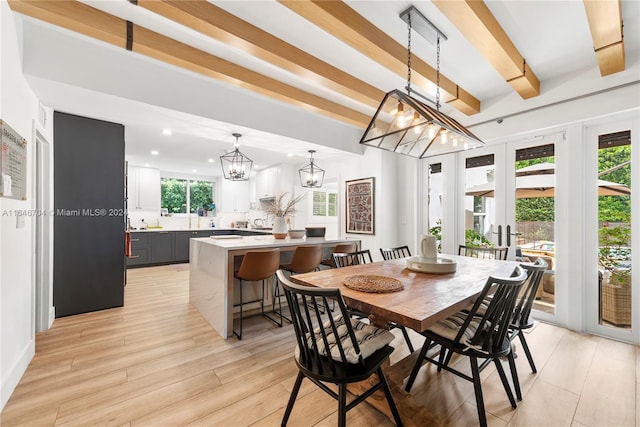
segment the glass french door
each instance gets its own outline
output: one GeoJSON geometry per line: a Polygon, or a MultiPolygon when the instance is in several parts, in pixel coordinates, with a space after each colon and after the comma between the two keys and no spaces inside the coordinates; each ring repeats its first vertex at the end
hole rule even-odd
{"type": "Polygon", "coordinates": [[[513,142],[459,153],[457,166],[461,180],[458,187],[457,245],[500,247],[508,248],[507,256],[509,260],[532,262],[539,258],[545,259],[548,266],[534,304],[538,318],[553,321],[556,315],[556,271],[559,267],[555,253],[562,247],[557,242],[555,229],[556,169],[555,145],[564,139],[564,134],[553,134],[531,140],[513,142]]]}
{"type": "Polygon", "coordinates": [[[637,191],[633,184],[640,182],[639,160],[640,152],[638,137],[638,118],[587,127],[585,134],[585,203],[587,210],[585,221],[587,231],[585,261],[586,329],[597,334],[635,343],[640,342],[638,306],[640,301],[638,275],[631,272],[638,271],[638,257],[632,255],[638,246],[639,234],[637,220],[639,213],[637,191]]]}

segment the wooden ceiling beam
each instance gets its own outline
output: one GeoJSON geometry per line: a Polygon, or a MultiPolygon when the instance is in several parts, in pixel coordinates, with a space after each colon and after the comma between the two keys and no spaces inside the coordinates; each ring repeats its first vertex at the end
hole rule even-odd
{"type": "Polygon", "coordinates": [[[373,108],[377,108],[385,92],[327,63],[251,24],[204,0],[177,1],[167,0],[138,0],[137,4],[142,7],[243,51],[251,55],[273,64],[318,85],[328,88],[365,104],[373,108]]]}
{"type": "Polygon", "coordinates": [[[445,0],[433,0],[433,2],[443,13],[513,88],[523,99],[531,98],[540,94],[540,82],[517,49],[484,2],[480,0],[451,1],[445,0]]]}
{"type": "MultiPolygon", "coordinates": [[[[277,0],[282,4],[303,17],[390,70],[401,76],[407,76],[407,48],[393,39],[359,14],[342,1],[316,0],[277,0]]],[[[468,115],[480,112],[480,101],[464,90],[448,78],[440,74],[440,86],[448,95],[446,102],[458,110],[468,115]]],[[[429,87],[436,82],[436,70],[421,59],[414,55],[411,62],[412,78],[412,83],[419,87],[429,87]]]]}
{"type": "MultiPolygon", "coordinates": [[[[338,120],[364,129],[370,123],[370,116],[292,86],[256,72],[137,25],[131,24],[131,50],[155,59],[244,88],[249,90],[338,120]]],[[[116,17],[75,0],[44,1],[30,0],[8,0],[12,10],[117,46],[127,48],[127,21],[116,17]]]]}
{"type": "Polygon", "coordinates": [[[601,76],[605,76],[625,70],[625,57],[623,35],[623,26],[620,0],[584,0],[584,5],[592,37],[593,43],[601,74],[601,76]]]}

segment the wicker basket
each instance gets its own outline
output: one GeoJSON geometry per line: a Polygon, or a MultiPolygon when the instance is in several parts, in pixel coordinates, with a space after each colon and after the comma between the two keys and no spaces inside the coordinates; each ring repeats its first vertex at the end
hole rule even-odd
{"type": "Polygon", "coordinates": [[[623,286],[617,286],[603,283],[601,286],[601,316],[602,320],[610,323],[616,326],[631,326],[631,288],[630,284],[623,286]]]}

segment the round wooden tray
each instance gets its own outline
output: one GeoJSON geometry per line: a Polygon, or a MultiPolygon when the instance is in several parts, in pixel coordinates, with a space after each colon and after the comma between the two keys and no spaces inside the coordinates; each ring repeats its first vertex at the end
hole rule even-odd
{"type": "Polygon", "coordinates": [[[343,281],[343,284],[348,288],[359,291],[374,293],[386,293],[399,291],[404,288],[403,284],[397,279],[389,277],[373,275],[354,275],[346,277],[343,281]]]}

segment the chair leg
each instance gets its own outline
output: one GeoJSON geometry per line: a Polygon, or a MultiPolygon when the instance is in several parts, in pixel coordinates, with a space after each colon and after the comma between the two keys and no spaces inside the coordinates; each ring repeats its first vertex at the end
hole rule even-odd
{"type": "Polygon", "coordinates": [[[398,325],[399,329],[400,328],[409,349],[410,353],[412,353],[415,351],[407,331],[405,327],[401,325],[398,325]]]}
{"type": "Polygon", "coordinates": [[[409,392],[410,391],[420,369],[423,361],[429,348],[430,340],[426,339],[414,366],[405,387],[405,391],[409,392]]]}
{"type": "Polygon", "coordinates": [[[387,380],[382,368],[379,368],[377,373],[382,386],[395,422],[397,427],[402,427],[403,425],[400,415],[398,411],[395,403],[387,380]]]}
{"type": "Polygon", "coordinates": [[[281,423],[282,427],[286,426],[291,413],[304,376],[301,371],[299,372],[295,383],[291,393],[290,398],[281,423]]]}
{"type": "Polygon", "coordinates": [[[240,315],[239,319],[240,323],[240,327],[239,332],[236,331],[234,327],[233,332],[233,333],[240,341],[242,338],[243,316],[243,306],[242,301],[243,303],[242,288],[243,288],[242,279],[239,279],[240,285],[239,287],[240,291],[239,293],[240,297],[240,305],[239,303],[240,311],[240,315]]]}
{"type": "Polygon", "coordinates": [[[515,363],[515,360],[513,352],[509,352],[508,359],[509,364],[515,391],[517,400],[520,401],[522,400],[521,388],[520,387],[519,380],[515,363]]]}
{"type": "MultiPolygon", "coordinates": [[[[276,278],[274,289],[272,305],[273,306],[272,313],[278,316],[279,319],[272,317],[264,311],[264,305],[263,306],[262,314],[268,319],[270,320],[280,327],[284,326],[283,325],[283,321],[282,308],[278,285],[279,283],[278,279],[276,278]],[[276,296],[278,297],[278,301],[279,309],[276,311],[275,306],[276,301],[275,300],[276,296]]],[[[265,282],[263,279],[262,283],[263,303],[264,304],[265,282]]],[[[286,319],[289,321],[291,319],[286,319]]]]}
{"type": "Polygon", "coordinates": [[[449,363],[453,353],[452,351],[447,351],[447,349],[443,347],[442,346],[440,351],[439,358],[439,364],[437,368],[437,372],[441,372],[442,368],[443,367],[448,366],[449,363]]]}
{"type": "Polygon", "coordinates": [[[520,329],[517,333],[518,333],[523,349],[528,360],[533,373],[537,373],[537,370],[534,361],[527,343],[523,333],[520,329]]]}
{"type": "Polygon", "coordinates": [[[347,384],[339,384],[338,387],[339,391],[338,396],[338,427],[346,427],[346,406],[347,384]]]}
{"type": "Polygon", "coordinates": [[[517,405],[512,392],[509,384],[503,367],[499,358],[494,358],[493,360],[495,364],[501,380],[506,393],[508,397],[512,407],[512,408],[516,409],[517,405]]]}
{"type": "Polygon", "coordinates": [[[479,423],[481,427],[487,427],[487,423],[483,397],[480,376],[477,358],[473,357],[470,357],[470,362],[475,393],[477,410],[479,419],[479,423]]]}

